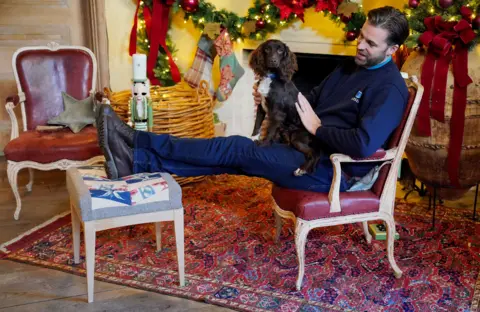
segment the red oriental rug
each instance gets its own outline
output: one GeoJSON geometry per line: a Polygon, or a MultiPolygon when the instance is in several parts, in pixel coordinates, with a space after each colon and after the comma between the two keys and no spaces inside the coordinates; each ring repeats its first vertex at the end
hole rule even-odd
{"type": "MultiPolygon", "coordinates": [[[[97,233],[96,254],[96,279],[204,302],[244,311],[477,311],[480,294],[480,284],[477,280],[480,269],[480,223],[471,221],[471,209],[439,207],[436,229],[431,231],[431,217],[427,206],[398,201],[396,209],[397,232],[401,235],[395,246],[397,263],[404,272],[402,279],[395,279],[387,259],[384,240],[367,244],[359,224],[331,227],[310,231],[306,248],[306,269],[302,291],[296,291],[297,265],[292,222],[285,223],[279,244],[274,243],[274,219],[270,198],[271,184],[263,179],[224,175],[210,178],[191,187],[184,187],[186,287],[178,287],[176,252],[172,221],[165,223],[163,229],[163,251],[155,253],[154,224],[125,227],[97,233]]],[[[84,263],[73,265],[70,215],[66,214],[1,248],[4,258],[85,276],[84,263]]]]}

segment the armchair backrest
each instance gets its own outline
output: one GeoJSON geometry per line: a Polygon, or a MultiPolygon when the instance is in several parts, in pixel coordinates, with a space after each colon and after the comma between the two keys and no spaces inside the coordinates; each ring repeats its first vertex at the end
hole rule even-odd
{"type": "Polygon", "coordinates": [[[382,167],[377,180],[371,189],[379,198],[382,194],[387,182],[396,181],[397,173],[397,169],[399,165],[414,122],[423,93],[423,87],[418,82],[416,78],[412,77],[411,80],[406,80],[409,92],[409,97],[404,115],[400,124],[390,137],[388,145],[388,149],[398,147],[397,154],[394,160],[393,165],[394,170],[390,170],[392,165],[386,165],[382,167]]]}
{"type": "Polygon", "coordinates": [[[97,67],[95,57],[91,50],[78,46],[61,46],[55,43],[40,47],[22,47],[13,54],[12,63],[20,100],[25,99],[22,103],[23,131],[35,129],[37,125],[45,125],[48,120],[56,116],[64,110],[62,91],[79,100],[86,98],[94,89],[96,82],[97,67]]]}

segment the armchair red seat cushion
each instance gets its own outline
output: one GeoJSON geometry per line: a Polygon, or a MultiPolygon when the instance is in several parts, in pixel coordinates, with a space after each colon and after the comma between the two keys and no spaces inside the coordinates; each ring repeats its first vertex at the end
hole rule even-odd
{"type": "Polygon", "coordinates": [[[340,216],[379,211],[380,198],[371,191],[345,192],[340,193],[340,204],[342,208],[342,212],[330,213],[330,204],[328,200],[328,193],[324,193],[304,191],[289,189],[274,185],[272,188],[272,195],[276,203],[283,210],[292,212],[295,216],[304,220],[312,220],[326,218],[331,218],[340,216]]]}
{"type": "Polygon", "coordinates": [[[4,149],[6,159],[17,162],[24,161],[32,161],[40,163],[49,163],[57,161],[61,159],[76,160],[80,161],[89,159],[102,154],[97,139],[97,130],[92,126],[88,126],[83,129],[79,133],[75,134],[68,128],[52,132],[42,132],[33,130],[20,133],[19,137],[9,142],[4,149]]]}

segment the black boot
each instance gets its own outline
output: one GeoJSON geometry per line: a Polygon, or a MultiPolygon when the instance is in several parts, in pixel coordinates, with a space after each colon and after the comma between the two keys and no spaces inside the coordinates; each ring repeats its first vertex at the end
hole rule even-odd
{"type": "Polygon", "coordinates": [[[135,130],[128,125],[119,118],[110,105],[105,104],[101,104],[98,108],[98,112],[96,117],[97,129],[98,127],[99,118],[103,115],[107,115],[111,119],[110,124],[111,122],[111,129],[115,129],[118,133],[118,134],[129,146],[133,148],[134,142],[134,138],[135,130]]]}
{"type": "MultiPolygon", "coordinates": [[[[123,124],[115,114],[109,105],[105,105],[101,107],[96,121],[99,144],[106,159],[105,168],[107,175],[109,179],[116,179],[133,174],[133,150],[123,137],[128,136],[129,132],[127,131],[121,131],[126,129],[119,126],[119,121],[123,124]]],[[[133,144],[133,135],[132,137],[132,146],[133,144]]]]}

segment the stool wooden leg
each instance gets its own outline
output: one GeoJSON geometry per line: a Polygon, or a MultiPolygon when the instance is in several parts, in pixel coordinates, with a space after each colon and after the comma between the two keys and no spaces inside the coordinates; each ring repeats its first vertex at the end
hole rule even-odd
{"type": "Polygon", "coordinates": [[[73,245],[74,263],[77,264],[80,262],[80,226],[81,226],[79,218],[77,215],[76,211],[74,209],[73,205],[71,205],[71,213],[72,229],[73,245]]]}
{"type": "Polygon", "coordinates": [[[86,267],[87,283],[88,293],[87,295],[89,303],[93,302],[94,298],[94,284],[95,262],[95,243],[96,235],[94,225],[89,222],[85,222],[84,227],[85,249],[86,267]]]}
{"type": "Polygon", "coordinates": [[[162,248],[161,243],[161,224],[162,223],[159,222],[155,223],[156,239],[156,243],[157,251],[161,251],[162,248]]]}
{"type": "Polygon", "coordinates": [[[185,263],[184,254],[184,212],[183,208],[181,209],[176,209],[174,212],[174,220],[175,234],[177,254],[178,266],[180,286],[182,287],[185,286],[184,261],[185,263]]]}

